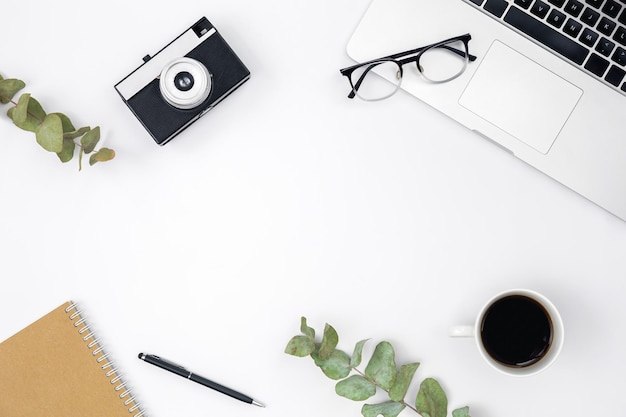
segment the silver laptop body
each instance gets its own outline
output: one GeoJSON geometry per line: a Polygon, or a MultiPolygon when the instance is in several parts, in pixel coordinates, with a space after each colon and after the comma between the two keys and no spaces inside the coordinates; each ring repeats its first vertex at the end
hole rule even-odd
{"type": "Polygon", "coordinates": [[[524,161],[622,219],[626,221],[626,76],[619,78],[626,69],[626,47],[622,43],[626,25],[619,22],[626,18],[626,2],[619,0],[373,0],[346,47],[348,55],[356,61],[365,61],[430,44],[470,32],[469,52],[478,57],[459,78],[443,84],[432,84],[424,81],[415,70],[405,69],[401,88],[484,137],[496,143],[524,161]],[[609,34],[605,18],[615,13],[617,24],[609,34]],[[546,38],[555,35],[550,30],[563,32],[563,37],[546,38]],[[569,44],[567,37],[581,44],[580,48],[569,44]]]}

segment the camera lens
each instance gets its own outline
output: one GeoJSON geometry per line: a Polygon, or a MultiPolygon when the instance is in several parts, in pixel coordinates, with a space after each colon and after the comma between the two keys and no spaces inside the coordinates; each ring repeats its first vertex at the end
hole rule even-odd
{"type": "Polygon", "coordinates": [[[183,91],[189,91],[193,87],[194,83],[194,77],[188,72],[184,71],[177,74],[174,79],[174,84],[178,90],[183,91]]]}
{"type": "Polygon", "coordinates": [[[200,62],[194,59],[186,57],[180,57],[167,64],[162,70],[159,79],[159,85],[163,99],[169,104],[176,108],[185,110],[196,108],[208,98],[212,88],[212,76],[206,67],[200,62]]]}

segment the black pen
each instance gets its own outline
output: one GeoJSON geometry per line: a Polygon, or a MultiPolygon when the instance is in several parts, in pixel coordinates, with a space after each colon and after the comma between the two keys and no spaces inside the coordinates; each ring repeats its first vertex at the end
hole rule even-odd
{"type": "Polygon", "coordinates": [[[149,354],[139,353],[138,358],[153,365],[171,372],[207,387],[249,404],[252,404],[261,407],[266,407],[263,404],[241,393],[219,384],[208,379],[193,373],[183,367],[158,356],[149,354]]]}

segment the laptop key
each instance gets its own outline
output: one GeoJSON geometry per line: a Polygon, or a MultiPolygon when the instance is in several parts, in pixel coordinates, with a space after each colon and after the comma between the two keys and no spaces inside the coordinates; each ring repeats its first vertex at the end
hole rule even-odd
{"type": "Polygon", "coordinates": [[[552,50],[579,65],[582,64],[590,51],[575,41],[515,7],[511,7],[503,19],[511,25],[552,50]]]}
{"type": "Polygon", "coordinates": [[[542,19],[546,16],[548,12],[550,7],[547,4],[540,0],[537,0],[533,5],[531,9],[531,13],[542,19]]]}
{"type": "Polygon", "coordinates": [[[563,29],[565,33],[575,38],[576,38],[581,31],[582,29],[582,24],[579,22],[572,19],[569,19],[563,29]]]}
{"type": "Polygon", "coordinates": [[[604,7],[602,9],[603,13],[613,18],[617,17],[617,16],[621,9],[621,7],[617,2],[612,0],[608,0],[604,7]]]}
{"type": "Polygon", "coordinates": [[[581,19],[581,21],[591,27],[592,27],[598,22],[600,15],[600,13],[588,7],[587,7],[583,13],[581,19]]]}
{"type": "Polygon", "coordinates": [[[497,17],[501,17],[505,11],[508,6],[508,2],[505,0],[487,0],[483,7],[487,11],[497,17]]]}
{"type": "Polygon", "coordinates": [[[610,62],[596,54],[592,54],[587,62],[584,67],[591,72],[599,77],[603,76],[609,65],[610,62]]]}
{"type": "Polygon", "coordinates": [[[592,47],[595,43],[599,37],[599,34],[587,28],[585,28],[580,38],[580,41],[586,45],[590,47],[592,47]]]}
{"type": "Polygon", "coordinates": [[[567,13],[575,17],[578,17],[582,11],[583,7],[582,3],[576,0],[569,0],[564,9],[567,13]]]}
{"type": "Polygon", "coordinates": [[[615,22],[605,17],[603,17],[597,27],[598,30],[602,33],[608,36],[610,36],[613,32],[616,26],[615,22]]]}
{"type": "Polygon", "coordinates": [[[602,38],[598,43],[599,44],[595,47],[596,51],[603,55],[608,57],[614,49],[616,44],[606,38],[602,38]]]}
{"type": "Polygon", "coordinates": [[[617,67],[617,66],[613,65],[609,70],[605,78],[606,81],[615,86],[618,87],[626,75],[626,71],[617,67]]]}
{"type": "Polygon", "coordinates": [[[560,28],[563,24],[566,18],[566,15],[557,10],[552,10],[549,15],[547,19],[547,22],[551,24],[553,26],[557,28],[560,28]]]}

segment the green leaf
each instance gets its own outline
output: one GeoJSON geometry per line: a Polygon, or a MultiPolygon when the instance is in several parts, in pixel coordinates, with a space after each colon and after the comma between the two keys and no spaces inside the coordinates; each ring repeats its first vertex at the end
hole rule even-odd
{"type": "Polygon", "coordinates": [[[35,132],[37,142],[46,150],[57,153],[62,152],[63,146],[63,135],[62,122],[59,116],[52,114],[46,116],[44,120],[35,132]]]}
{"type": "Polygon", "coordinates": [[[453,410],[452,412],[452,416],[455,417],[470,417],[469,412],[469,408],[468,406],[453,410]]]}
{"type": "Polygon", "coordinates": [[[376,394],[376,385],[359,375],[353,375],[343,380],[338,382],[335,387],[336,394],[355,401],[362,401],[367,399],[376,394]]]}
{"type": "Polygon", "coordinates": [[[381,415],[384,417],[396,417],[405,409],[405,405],[397,402],[389,401],[384,403],[369,405],[371,404],[366,404],[362,407],[361,412],[364,417],[377,417],[381,415]]]}
{"type": "Polygon", "coordinates": [[[17,92],[25,87],[25,83],[23,81],[16,79],[2,79],[0,76],[0,103],[5,104],[9,103],[14,96],[17,92]]]}
{"type": "Polygon", "coordinates": [[[311,354],[311,355],[316,365],[320,367],[324,374],[331,379],[336,380],[342,379],[348,376],[352,368],[350,366],[350,357],[345,352],[335,349],[327,359],[321,359],[316,351],[311,354]]]}
{"type": "Polygon", "coordinates": [[[15,124],[22,123],[26,121],[28,114],[28,105],[31,97],[29,93],[24,93],[26,94],[22,94],[18,100],[18,102],[12,115],[12,118],[15,124]]]}
{"type": "Polygon", "coordinates": [[[394,383],[397,371],[395,363],[395,353],[392,346],[389,342],[383,341],[376,346],[374,353],[365,370],[365,374],[379,385],[386,390],[390,389],[394,383]]]}
{"type": "Polygon", "coordinates": [[[355,346],[350,365],[353,367],[357,367],[360,365],[362,358],[362,351],[365,344],[369,339],[365,339],[360,341],[359,341],[355,346]]]}
{"type": "Polygon", "coordinates": [[[315,337],[315,330],[312,328],[308,326],[306,317],[301,317],[301,324],[300,329],[303,334],[311,340],[314,341],[315,337]]]}
{"type": "Polygon", "coordinates": [[[111,160],[115,157],[115,153],[112,149],[106,148],[101,148],[95,153],[94,153],[90,156],[89,163],[92,166],[98,162],[103,162],[111,160]]]}
{"type": "Polygon", "coordinates": [[[427,378],[421,384],[416,400],[416,410],[424,417],[446,417],[448,404],[446,395],[440,385],[435,379],[427,378]]]}
{"type": "Polygon", "coordinates": [[[285,349],[285,353],[295,356],[300,357],[304,357],[309,355],[313,352],[315,348],[315,344],[312,340],[305,336],[298,335],[293,337],[288,343],[285,349]]]}
{"type": "Polygon", "coordinates": [[[61,152],[58,152],[57,154],[60,160],[64,163],[69,161],[73,158],[75,149],[75,144],[73,140],[69,139],[63,139],[63,146],[61,152]]]}
{"type": "Polygon", "coordinates": [[[43,122],[45,120],[46,114],[39,102],[27,93],[21,95],[16,106],[8,113],[10,118],[12,119],[15,125],[24,130],[35,132],[43,122]]]}
{"type": "Polygon", "coordinates": [[[66,131],[64,127],[64,139],[72,139],[72,140],[84,135],[86,133],[90,131],[90,127],[86,126],[74,131],[66,131]]]}
{"type": "Polygon", "coordinates": [[[417,363],[412,363],[401,366],[396,378],[395,382],[389,391],[389,396],[391,400],[398,401],[402,401],[404,398],[408,390],[410,384],[416,371],[420,364],[416,362],[417,363]]]}
{"type": "Polygon", "coordinates": [[[72,132],[76,130],[68,116],[62,113],[54,112],[56,113],[50,113],[52,114],[58,115],[62,122],[63,130],[64,134],[68,132],[72,132]]]}
{"type": "Polygon", "coordinates": [[[91,153],[95,148],[100,139],[100,129],[97,125],[95,128],[88,131],[81,139],[81,144],[83,148],[84,153],[87,154],[91,153]]]}
{"type": "Polygon", "coordinates": [[[330,325],[326,323],[320,348],[318,354],[319,358],[323,360],[328,359],[335,349],[338,343],[338,335],[335,329],[330,325]]]}

